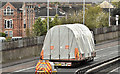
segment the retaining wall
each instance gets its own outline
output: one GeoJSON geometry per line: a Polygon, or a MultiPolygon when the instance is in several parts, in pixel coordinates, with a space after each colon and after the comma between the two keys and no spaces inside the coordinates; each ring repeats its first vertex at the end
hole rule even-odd
{"type": "MultiPolygon", "coordinates": [[[[2,45],[0,49],[0,55],[2,55],[2,61],[0,58],[0,62],[9,62],[15,60],[19,60],[25,58],[39,56],[40,54],[40,52],[42,48],[43,43],[45,36],[40,36],[42,37],[34,37],[28,38],[24,38],[20,40],[7,42],[2,42],[1,45],[2,45]]],[[[120,34],[120,28],[119,28],[120,26],[113,26],[109,27],[107,29],[107,27],[96,29],[93,30],[94,36],[94,37],[97,43],[98,42],[108,40],[116,38],[118,38],[120,36],[119,32],[120,34]]]]}

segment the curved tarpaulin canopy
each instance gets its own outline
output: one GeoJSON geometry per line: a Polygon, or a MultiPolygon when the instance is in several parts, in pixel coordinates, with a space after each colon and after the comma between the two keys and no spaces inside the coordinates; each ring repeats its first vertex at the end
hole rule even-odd
{"type": "Polygon", "coordinates": [[[84,54],[84,57],[91,57],[91,53],[94,52],[94,43],[93,36],[91,32],[85,25],[79,24],[68,24],[66,25],[61,25],[55,26],[48,31],[45,38],[43,47],[42,49],[44,58],[42,59],[52,59],[50,60],[57,59],[74,59],[76,58],[76,51],[80,53],[77,54],[79,56],[82,54],[84,54]]]}

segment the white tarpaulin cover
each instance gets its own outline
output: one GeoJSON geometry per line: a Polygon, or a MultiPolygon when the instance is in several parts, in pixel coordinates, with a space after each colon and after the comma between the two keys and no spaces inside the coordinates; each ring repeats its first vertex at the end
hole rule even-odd
{"type": "Polygon", "coordinates": [[[43,54],[44,58],[42,59],[74,59],[75,57],[75,48],[78,48],[79,52],[79,56],[80,54],[84,54],[84,57],[91,57],[91,52],[95,51],[94,50],[94,43],[93,36],[91,32],[85,25],[79,24],[69,24],[65,25],[61,25],[55,26],[49,30],[47,34],[46,35],[43,47],[42,49],[44,53],[43,54]]]}

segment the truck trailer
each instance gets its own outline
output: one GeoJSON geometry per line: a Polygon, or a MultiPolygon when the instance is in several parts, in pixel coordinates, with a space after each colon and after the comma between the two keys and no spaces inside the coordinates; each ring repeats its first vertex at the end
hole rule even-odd
{"type": "Polygon", "coordinates": [[[40,56],[41,60],[48,60],[54,62],[55,66],[72,66],[76,63],[74,62],[89,61],[95,60],[94,59],[95,55],[96,56],[94,40],[93,35],[89,29],[89,28],[82,24],[66,24],[64,25],[58,25],[51,28],[47,33],[44,41],[43,48],[42,48],[40,56]]]}

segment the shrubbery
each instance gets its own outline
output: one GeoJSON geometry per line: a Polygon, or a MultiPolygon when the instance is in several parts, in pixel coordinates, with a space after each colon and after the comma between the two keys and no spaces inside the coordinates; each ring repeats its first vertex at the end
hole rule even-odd
{"type": "MultiPolygon", "coordinates": [[[[86,7],[85,21],[85,25],[89,27],[90,29],[97,28],[101,27],[108,26],[108,13],[103,11],[100,7],[94,6],[94,7],[92,6],[87,8],[86,7]]],[[[55,16],[53,21],[52,19],[51,21],[51,18],[49,18],[49,25],[50,27],[48,28],[54,27],[52,26],[66,24],[81,23],[82,25],[83,21],[83,12],[81,11],[78,12],[77,13],[75,12],[71,13],[71,15],[68,15],[62,18],[58,18],[58,15],[55,16]]],[[[35,22],[35,24],[33,26],[33,34],[36,36],[45,35],[47,31],[47,18],[43,20],[40,19],[42,18],[38,18],[35,22]]]]}
{"type": "Polygon", "coordinates": [[[0,37],[6,37],[6,34],[1,32],[0,33],[0,37]]]}

